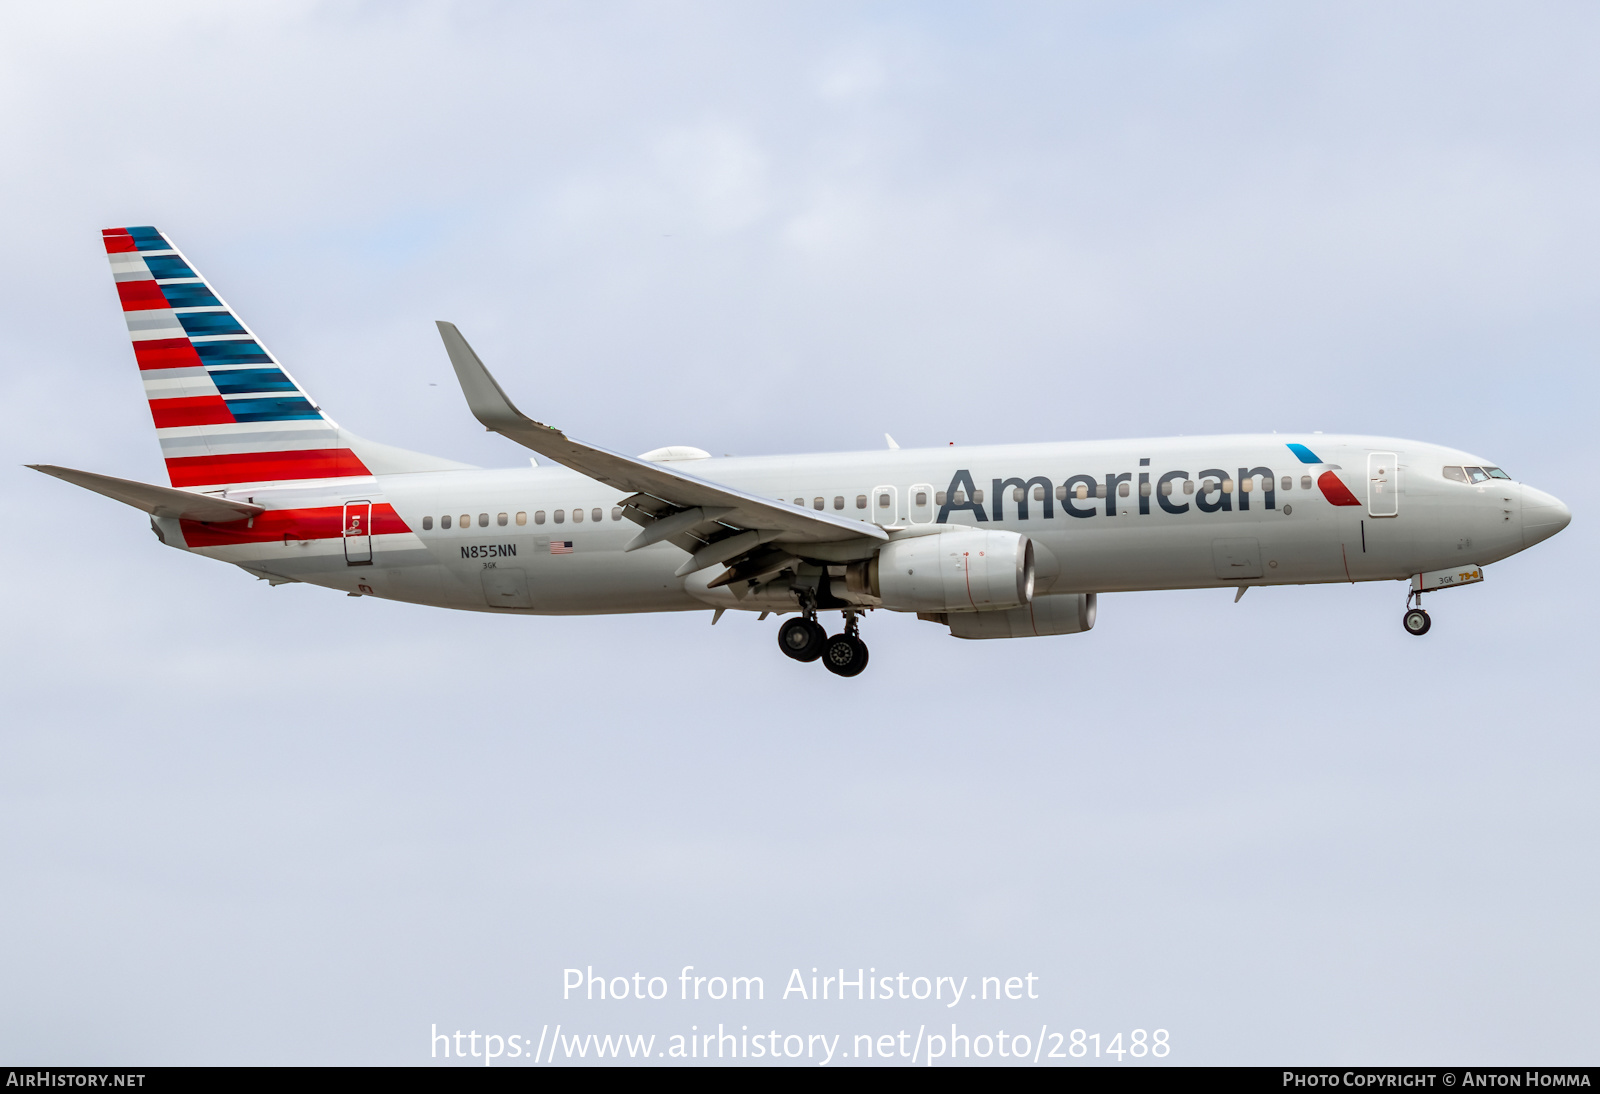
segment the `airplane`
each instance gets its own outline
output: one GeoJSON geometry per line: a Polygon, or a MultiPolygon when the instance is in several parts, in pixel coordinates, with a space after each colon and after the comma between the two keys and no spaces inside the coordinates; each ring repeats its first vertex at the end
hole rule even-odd
{"type": "Polygon", "coordinates": [[[1483,580],[1483,567],[1533,546],[1567,527],[1572,514],[1558,498],[1514,479],[1492,461],[1449,447],[1393,438],[1326,434],[1244,435],[907,449],[844,453],[716,458],[692,446],[668,446],[634,457],[579,441],[520,412],[453,324],[436,324],[470,411],[482,425],[554,464],[490,470],[365,440],[336,424],[161,231],[145,226],[106,229],[102,234],[171,485],[155,485],[52,465],[28,466],[145,511],[161,544],[233,564],[272,585],[294,582],[435,607],[530,616],[713,610],[713,624],[729,609],[777,616],[780,651],[848,679],[868,665],[860,620],[874,609],[911,613],[967,640],[1085,633],[1094,626],[1100,592],[1235,588],[1333,582],[1408,581],[1403,628],[1418,637],[1432,628],[1422,595],[1483,580]],[[842,628],[830,637],[818,614],[840,612],[842,628]]]}

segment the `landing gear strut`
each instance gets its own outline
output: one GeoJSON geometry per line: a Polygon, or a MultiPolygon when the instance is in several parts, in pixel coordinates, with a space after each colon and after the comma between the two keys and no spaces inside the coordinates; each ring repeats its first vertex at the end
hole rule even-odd
{"type": "Polygon", "coordinates": [[[1403,626],[1408,633],[1419,637],[1428,633],[1431,627],[1431,619],[1427,612],[1421,608],[1421,592],[1415,592],[1407,595],[1407,608],[1403,617],[1403,626]],[[1416,601],[1416,607],[1411,607],[1413,595],[1416,601]]]}

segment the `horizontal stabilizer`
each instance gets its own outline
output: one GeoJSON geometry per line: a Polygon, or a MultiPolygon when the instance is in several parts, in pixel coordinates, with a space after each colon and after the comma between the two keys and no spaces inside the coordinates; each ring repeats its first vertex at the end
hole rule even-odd
{"type": "Polygon", "coordinates": [[[165,487],[52,465],[26,465],[33,469],[103,495],[158,517],[220,523],[244,520],[265,512],[264,507],[173,488],[165,487]]]}

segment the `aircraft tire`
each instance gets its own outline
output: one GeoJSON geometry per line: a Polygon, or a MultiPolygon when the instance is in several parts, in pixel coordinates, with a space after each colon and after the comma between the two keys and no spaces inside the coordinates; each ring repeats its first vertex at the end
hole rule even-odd
{"type": "Polygon", "coordinates": [[[783,623],[778,633],[778,642],[783,652],[792,659],[802,662],[813,662],[822,656],[827,642],[826,632],[819,623],[802,618],[794,618],[783,623]]]}
{"type": "Polygon", "coordinates": [[[1403,624],[1406,631],[1411,634],[1417,636],[1425,635],[1431,628],[1431,619],[1427,612],[1418,608],[1408,610],[1403,617],[1403,624]]]}
{"type": "Polygon", "coordinates": [[[823,660],[828,670],[841,677],[853,677],[860,674],[866,668],[868,660],[868,651],[865,643],[857,637],[847,634],[839,634],[828,640],[824,651],[823,660]]]}

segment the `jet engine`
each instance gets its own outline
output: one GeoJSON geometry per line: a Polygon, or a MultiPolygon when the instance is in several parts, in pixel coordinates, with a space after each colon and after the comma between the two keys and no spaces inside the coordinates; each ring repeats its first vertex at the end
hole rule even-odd
{"type": "Polygon", "coordinates": [[[998,611],[1023,607],[1032,600],[1034,583],[1034,552],[1028,536],[1006,531],[973,529],[926,535],[890,541],[870,562],[853,564],[847,574],[849,589],[879,598],[884,608],[905,612],[946,613],[998,611]]]}

